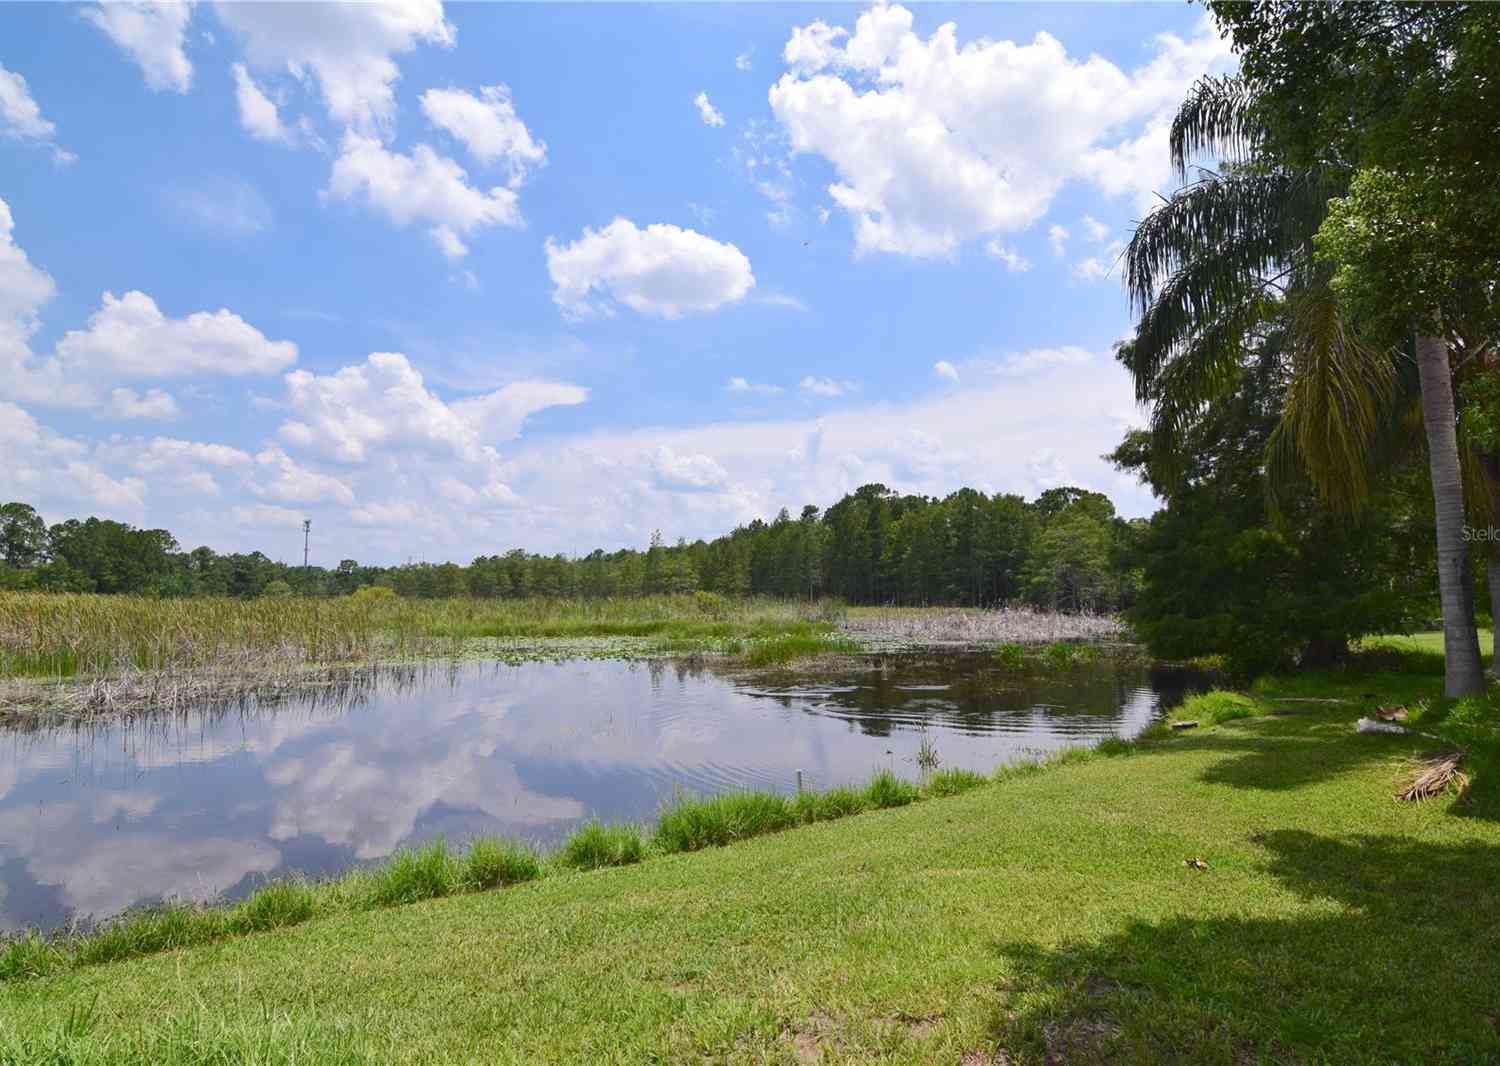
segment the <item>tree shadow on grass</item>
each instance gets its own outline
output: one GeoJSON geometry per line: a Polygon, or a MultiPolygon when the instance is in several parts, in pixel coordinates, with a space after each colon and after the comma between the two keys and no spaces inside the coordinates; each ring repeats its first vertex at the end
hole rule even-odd
{"type": "Polygon", "coordinates": [[[1175,739],[1167,750],[1221,752],[1227,757],[1205,768],[1200,778],[1206,782],[1241,788],[1275,791],[1293,789],[1320,782],[1419,748],[1412,738],[1380,735],[1354,736],[1354,716],[1323,713],[1299,713],[1290,718],[1263,718],[1236,720],[1211,732],[1175,739]]]}
{"type": "Polygon", "coordinates": [[[1278,831],[1255,838],[1268,854],[1265,871],[1304,903],[1285,919],[1254,916],[1181,917],[1156,924],[1136,922],[1101,941],[1049,949],[1026,943],[999,946],[1017,974],[992,1035],[1018,1061],[1071,1063],[1166,1062],[1240,1064],[1249,1062],[1412,1063],[1500,1062],[1500,847],[1483,843],[1432,844],[1401,837],[1326,837],[1299,831],[1278,831]]]}
{"type": "MultiPolygon", "coordinates": [[[[1356,735],[1353,714],[1299,713],[1286,718],[1265,718],[1232,721],[1224,730],[1177,740],[1169,750],[1197,750],[1223,753],[1227,757],[1208,766],[1200,776],[1202,781],[1239,788],[1273,791],[1301,788],[1401,756],[1413,756],[1449,747],[1445,742],[1427,736],[1356,735]]],[[[1433,798],[1455,816],[1500,821],[1500,752],[1473,749],[1463,763],[1469,786],[1433,798]]],[[[1391,793],[1403,785],[1401,775],[1392,776],[1391,793]]]]}

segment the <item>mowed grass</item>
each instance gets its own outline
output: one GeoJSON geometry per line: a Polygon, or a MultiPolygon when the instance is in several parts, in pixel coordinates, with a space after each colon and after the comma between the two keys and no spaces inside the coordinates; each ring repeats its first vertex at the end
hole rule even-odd
{"type": "MultiPolygon", "coordinates": [[[[1014,1063],[1196,1062],[1465,1063],[1500,1060],[1500,806],[1483,797],[1402,804],[1391,798],[1423,740],[1353,733],[1372,676],[1341,676],[1316,682],[1334,703],[1293,703],[1294,714],[1248,716],[1142,745],[1117,744],[1019,769],[945,799],[887,807],[734,843],[397,907],[349,911],[254,935],[0,986],[0,1062],[812,1062],[994,1062],[1002,1049],[1014,1063]]],[[[1258,711],[1312,686],[1313,681],[1255,689],[1258,711]]],[[[1405,682],[1415,695],[1440,691],[1440,679],[1418,673],[1405,682]]],[[[837,804],[856,807],[862,790],[841,790],[837,804]]]]}

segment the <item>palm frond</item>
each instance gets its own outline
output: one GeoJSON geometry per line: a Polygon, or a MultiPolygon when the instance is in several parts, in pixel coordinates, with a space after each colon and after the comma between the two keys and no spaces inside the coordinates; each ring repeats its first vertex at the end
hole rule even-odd
{"type": "Polygon", "coordinates": [[[1395,364],[1390,352],[1364,342],[1341,312],[1331,291],[1321,283],[1295,293],[1291,300],[1291,371],[1280,420],[1268,445],[1267,470],[1272,483],[1294,479],[1299,471],[1311,481],[1324,505],[1346,512],[1356,510],[1368,500],[1371,489],[1371,460],[1378,437],[1389,423],[1397,394],[1395,364]]]}
{"type": "Polygon", "coordinates": [[[1260,174],[1236,173],[1204,178],[1180,190],[1140,222],[1125,252],[1125,283],[1135,308],[1143,313],[1156,298],[1159,288],[1186,265],[1205,260],[1223,270],[1265,275],[1306,257],[1325,210],[1330,190],[1319,174],[1304,172],[1260,174]],[[1238,259],[1224,259],[1222,253],[1232,242],[1241,253],[1238,259]]]}
{"type": "Polygon", "coordinates": [[[1170,132],[1170,147],[1173,169],[1185,181],[1191,159],[1210,154],[1220,160],[1238,162],[1251,158],[1261,134],[1261,128],[1253,110],[1255,96],[1247,84],[1239,75],[1202,76],[1192,87],[1174,118],[1170,132]]]}

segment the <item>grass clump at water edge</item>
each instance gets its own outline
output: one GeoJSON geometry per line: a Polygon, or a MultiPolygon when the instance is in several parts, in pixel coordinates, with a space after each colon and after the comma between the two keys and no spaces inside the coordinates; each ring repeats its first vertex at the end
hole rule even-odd
{"type": "Polygon", "coordinates": [[[722,846],[738,840],[788,828],[798,821],[792,802],[782,795],[767,792],[741,791],[706,798],[680,797],[662,813],[653,840],[663,852],[671,853],[697,850],[709,846],[722,846]]]}
{"type": "Polygon", "coordinates": [[[889,769],[881,769],[874,774],[864,790],[864,797],[869,806],[875,808],[887,808],[907,805],[922,797],[918,786],[902,779],[889,769]]]}
{"type": "Polygon", "coordinates": [[[1245,694],[1228,690],[1216,689],[1211,691],[1190,696],[1172,713],[1171,718],[1175,721],[1195,720],[1204,725],[1213,725],[1237,719],[1257,716],[1264,713],[1258,700],[1245,694]]]}
{"type": "Polygon", "coordinates": [[[632,825],[607,825],[594,820],[584,824],[567,838],[557,855],[557,861],[563,866],[575,869],[588,870],[612,866],[621,866],[640,862],[645,855],[645,843],[639,827],[632,825]]]}

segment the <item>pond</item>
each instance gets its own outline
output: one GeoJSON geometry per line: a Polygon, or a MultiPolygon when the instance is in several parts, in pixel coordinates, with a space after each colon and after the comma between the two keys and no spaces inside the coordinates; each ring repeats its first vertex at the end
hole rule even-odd
{"type": "Polygon", "coordinates": [[[297,872],[318,878],[388,856],[396,849],[442,835],[455,844],[491,832],[554,843],[584,819],[649,822],[677,789],[705,793],[743,787],[793,791],[799,770],[808,788],[860,782],[881,766],[916,779],[915,755],[924,735],[935,745],[944,765],[984,771],[1066,745],[1134,735],[1184,692],[1188,679],[1111,661],[1038,677],[1015,677],[981,654],[858,657],[811,674],[733,675],[716,666],[610,660],[461,665],[394,675],[350,696],[256,709],[254,705],[150,721],[0,734],[0,929],[43,928],[107,917],[129,907],[170,897],[201,899],[242,896],[267,878],[297,872]]]}

